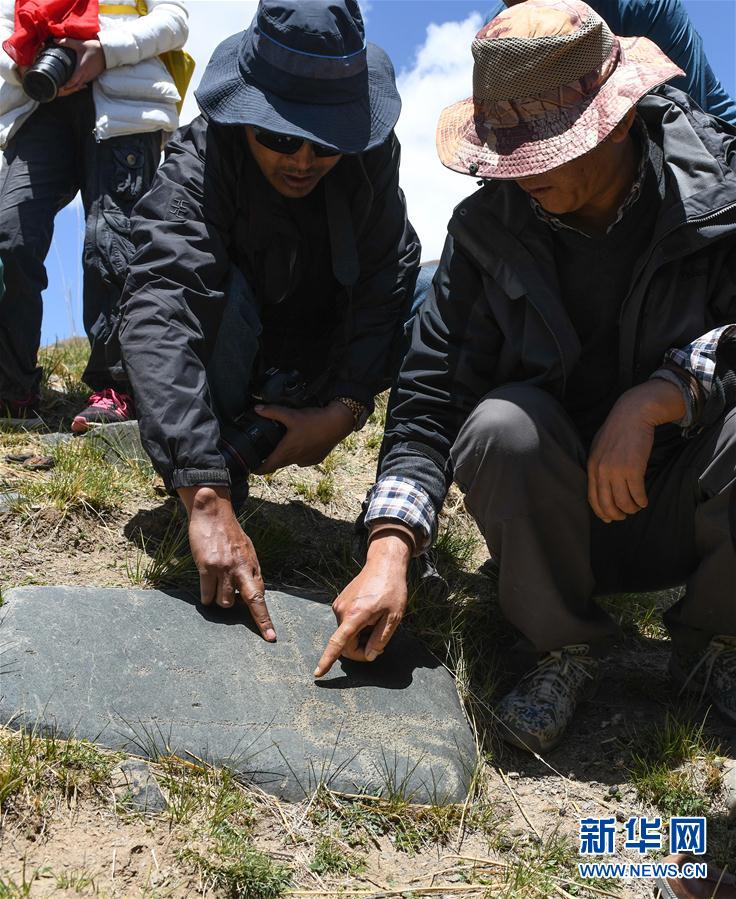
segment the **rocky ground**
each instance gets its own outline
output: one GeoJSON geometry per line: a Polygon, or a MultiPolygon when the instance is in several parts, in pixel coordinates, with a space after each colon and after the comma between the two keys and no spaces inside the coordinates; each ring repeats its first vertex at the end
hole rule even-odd
{"type": "MultiPolygon", "coordinates": [[[[736,864],[736,830],[729,827],[729,794],[723,783],[736,752],[736,732],[703,706],[685,704],[675,693],[667,677],[668,643],[660,615],[675,594],[604,599],[624,625],[625,641],[605,662],[597,696],[582,708],[565,742],[542,760],[505,747],[493,719],[493,702],[516,677],[520,663],[512,651],[515,638],[499,617],[493,582],[481,569],[488,555],[458,496],[450,496],[438,549],[438,565],[452,587],[449,600],[416,589],[407,623],[452,670],[478,739],[479,761],[471,795],[463,806],[417,806],[400,790],[384,798],[338,795],[322,786],[298,804],[284,804],[192,759],[159,758],[150,764],[147,801],[121,774],[121,757],[90,745],[0,728],[0,897],[97,895],[126,897],[433,896],[649,896],[652,884],[582,882],[577,875],[579,818],[615,816],[620,830],[631,816],[706,815],[709,829],[708,859],[723,866],[736,864]]],[[[0,591],[19,585],[192,586],[195,582],[180,511],[148,466],[119,459],[116,466],[78,441],[49,448],[38,434],[1,433],[0,438],[0,549],[0,591]],[[4,458],[28,453],[51,457],[54,466],[42,471],[4,458]]],[[[290,469],[255,481],[244,522],[258,548],[268,586],[317,588],[335,594],[354,572],[352,522],[374,472],[382,425],[380,409],[369,426],[313,470],[290,469]]],[[[83,392],[77,380],[84,347],[72,342],[46,352],[46,430],[65,430],[83,392]]],[[[638,860],[638,855],[621,851],[616,859],[638,860]]]]}

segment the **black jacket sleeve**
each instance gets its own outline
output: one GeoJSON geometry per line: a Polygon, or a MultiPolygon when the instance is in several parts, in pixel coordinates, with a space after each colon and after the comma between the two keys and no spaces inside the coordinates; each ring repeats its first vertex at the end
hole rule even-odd
{"type": "Polygon", "coordinates": [[[410,349],[403,362],[386,430],[385,452],[379,476],[406,477],[418,483],[428,494],[438,515],[453,477],[450,451],[465,420],[480,400],[492,387],[501,334],[485,295],[483,275],[449,235],[433,283],[433,289],[415,319],[410,349]]]}
{"type": "Polygon", "coordinates": [[[177,133],[167,147],[166,157],[148,194],[136,206],[132,220],[132,239],[135,249],[121,303],[120,337],[126,369],[133,387],[143,444],[169,488],[202,484],[229,484],[229,474],[218,448],[219,426],[210,404],[205,372],[209,343],[216,334],[225,301],[223,289],[230,270],[229,235],[234,212],[233,174],[227,170],[227,147],[222,147],[201,117],[177,133]]]}
{"type": "Polygon", "coordinates": [[[357,244],[360,278],[352,289],[346,346],[336,367],[336,375],[330,387],[331,396],[350,396],[370,407],[375,396],[390,385],[397,371],[405,323],[409,316],[420,261],[421,245],[408,219],[404,195],[399,186],[400,144],[393,135],[389,141],[362,157],[362,164],[374,190],[370,210],[357,235],[357,244]]]}

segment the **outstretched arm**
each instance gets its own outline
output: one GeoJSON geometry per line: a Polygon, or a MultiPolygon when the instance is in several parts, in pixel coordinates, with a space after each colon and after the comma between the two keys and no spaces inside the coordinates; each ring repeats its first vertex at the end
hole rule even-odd
{"type": "Polygon", "coordinates": [[[339,626],[330,638],[313,676],[319,678],[326,674],[341,656],[356,661],[372,662],[384,651],[404,615],[407,602],[407,571],[413,548],[412,542],[402,531],[386,529],[379,532],[370,542],[365,566],[357,577],[342,591],[332,606],[339,626]]]}

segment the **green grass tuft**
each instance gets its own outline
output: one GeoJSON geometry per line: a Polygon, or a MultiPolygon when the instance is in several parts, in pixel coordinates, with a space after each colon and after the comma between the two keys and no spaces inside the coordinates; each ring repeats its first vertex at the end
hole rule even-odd
{"type": "Polygon", "coordinates": [[[652,727],[646,732],[632,736],[634,746],[631,754],[630,771],[632,781],[641,799],[654,805],[665,815],[699,815],[709,810],[713,799],[720,788],[720,778],[714,763],[719,750],[713,741],[704,736],[704,721],[699,724],[686,717],[668,713],[663,723],[652,727]]]}
{"type": "Polygon", "coordinates": [[[365,862],[343,846],[339,841],[329,836],[323,836],[317,841],[310,866],[310,870],[318,874],[353,876],[362,872],[365,868],[365,862]]]}
{"type": "Polygon", "coordinates": [[[33,520],[38,509],[49,508],[57,510],[63,518],[76,514],[98,516],[119,510],[127,498],[137,492],[151,489],[146,469],[136,464],[126,465],[113,465],[104,458],[104,448],[84,439],[73,439],[55,445],[50,452],[55,466],[47,473],[16,479],[11,488],[19,495],[11,504],[11,508],[28,520],[33,520]]]}
{"type": "Polygon", "coordinates": [[[207,857],[195,850],[185,850],[179,854],[181,858],[196,865],[203,877],[214,890],[220,891],[231,899],[280,899],[292,882],[292,874],[285,866],[274,863],[268,856],[245,843],[236,845],[231,836],[230,842],[220,842],[214,857],[207,857]]]}
{"type": "Polygon", "coordinates": [[[81,793],[104,794],[110,773],[123,755],[102,750],[88,741],[64,740],[53,734],[24,729],[17,731],[0,729],[0,817],[13,808],[14,801],[22,794],[34,795],[36,808],[42,809],[54,794],[70,799],[81,793]]]}

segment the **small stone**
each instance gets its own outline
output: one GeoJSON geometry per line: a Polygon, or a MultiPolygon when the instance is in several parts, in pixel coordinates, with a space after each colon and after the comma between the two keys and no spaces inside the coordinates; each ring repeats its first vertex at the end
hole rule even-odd
{"type": "Polygon", "coordinates": [[[72,433],[53,432],[53,433],[41,435],[39,439],[40,443],[45,447],[52,448],[60,444],[65,444],[70,442],[76,438],[72,433]]]}
{"type": "Polygon", "coordinates": [[[736,761],[728,760],[724,766],[724,772],[722,781],[724,801],[728,811],[728,820],[731,822],[736,821],[736,761]]]}
{"type": "Polygon", "coordinates": [[[507,775],[509,779],[515,780],[519,779],[520,775],[519,772],[514,771],[510,771],[507,775]]]}
{"type": "Polygon", "coordinates": [[[6,492],[0,492],[0,515],[4,514],[10,511],[19,498],[19,494],[17,492],[10,491],[6,492]]]}
{"type": "Polygon", "coordinates": [[[156,815],[166,811],[167,802],[158,784],[147,763],[141,759],[129,759],[118,765],[111,773],[112,786],[116,797],[128,809],[151,815],[156,815]]]}
{"type": "Polygon", "coordinates": [[[83,437],[97,444],[103,449],[106,461],[114,465],[119,463],[126,464],[131,461],[145,462],[149,459],[141,443],[138,421],[129,421],[124,422],[93,426],[83,437]]]}

